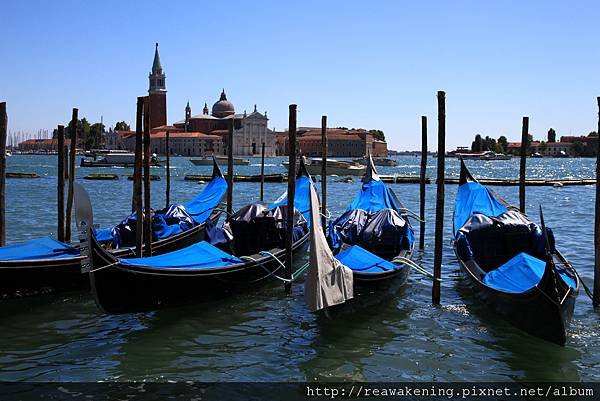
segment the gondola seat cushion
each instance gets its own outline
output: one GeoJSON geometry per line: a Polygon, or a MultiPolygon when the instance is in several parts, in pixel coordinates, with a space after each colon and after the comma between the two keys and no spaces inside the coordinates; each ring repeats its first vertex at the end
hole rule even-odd
{"type": "MultiPolygon", "coordinates": [[[[513,293],[522,293],[532,288],[540,282],[545,270],[545,261],[541,260],[522,251],[500,267],[487,273],[483,279],[483,283],[495,289],[506,292],[513,293]]],[[[563,271],[559,269],[559,277],[568,285],[573,288],[576,286],[575,281],[563,271]]]]}
{"type": "Polygon", "coordinates": [[[79,255],[79,250],[69,245],[47,237],[43,237],[30,240],[26,242],[0,247],[0,261],[17,260],[41,260],[48,259],[71,258],[79,255]]]}
{"type": "Polygon", "coordinates": [[[354,271],[364,273],[380,273],[401,268],[403,265],[397,265],[378,256],[357,245],[354,245],[342,251],[335,256],[342,264],[354,271]]]}

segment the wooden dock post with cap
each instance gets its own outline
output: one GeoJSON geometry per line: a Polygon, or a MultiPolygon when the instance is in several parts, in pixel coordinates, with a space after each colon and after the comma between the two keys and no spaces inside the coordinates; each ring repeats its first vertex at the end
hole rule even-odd
{"type": "Polygon", "coordinates": [[[525,201],[526,193],[525,189],[526,167],[526,161],[527,153],[529,146],[529,117],[523,117],[522,124],[522,133],[520,153],[519,187],[519,195],[520,209],[521,213],[525,213],[525,201]]]}
{"type": "Polygon", "coordinates": [[[6,245],[6,223],[5,208],[6,204],[5,197],[6,169],[6,142],[8,122],[8,117],[6,107],[6,102],[0,102],[0,246],[6,245]]]}
{"type": "MultiPolygon", "coordinates": [[[[292,256],[294,209],[295,197],[296,163],[296,136],[297,114],[297,105],[291,104],[289,107],[289,138],[288,142],[289,160],[288,179],[287,202],[286,241],[285,278],[291,280],[292,274],[292,266],[293,260],[292,256]]],[[[285,282],[285,291],[288,295],[291,291],[291,282],[285,282]]]]}
{"type": "Polygon", "coordinates": [[[70,128],[70,140],[69,165],[68,184],[68,188],[65,223],[65,242],[71,242],[71,227],[72,213],[74,194],[74,187],[75,169],[76,157],[77,135],[78,113],[78,109],[73,107],[70,128]]]}
{"type": "Polygon", "coordinates": [[[228,160],[227,185],[228,183],[227,194],[227,214],[230,215],[233,213],[233,156],[233,141],[234,121],[232,118],[229,122],[228,129],[227,152],[228,160]]]}
{"type": "Polygon", "coordinates": [[[327,156],[328,152],[327,133],[327,116],[322,116],[321,127],[322,162],[321,169],[321,204],[322,222],[323,230],[325,230],[327,225],[327,204],[326,200],[327,196],[327,156]]]}
{"type": "Polygon", "coordinates": [[[142,142],[143,134],[142,127],[143,123],[144,97],[137,97],[136,125],[135,152],[134,186],[133,197],[134,210],[136,214],[136,257],[142,257],[143,235],[143,221],[142,186],[142,142]]]}
{"type": "Polygon", "coordinates": [[[149,97],[145,97],[144,102],[144,125],[143,148],[143,170],[144,192],[144,206],[143,221],[144,253],[147,257],[152,255],[152,227],[151,204],[150,169],[150,162],[151,158],[150,149],[150,128],[151,114],[149,97]]]}
{"type": "Polygon", "coordinates": [[[165,202],[166,206],[164,207],[168,208],[170,204],[170,133],[168,129],[166,132],[165,144],[166,156],[166,185],[165,202]]]}
{"type": "Polygon", "coordinates": [[[597,99],[599,113],[598,114],[598,130],[597,149],[596,172],[596,187],[595,210],[595,225],[594,234],[595,256],[593,303],[594,307],[600,306],[600,210],[599,212],[600,204],[600,96],[597,99]]]}
{"type": "Polygon", "coordinates": [[[445,191],[444,187],[445,173],[445,91],[438,91],[437,95],[438,107],[438,143],[437,166],[437,184],[436,207],[435,241],[434,250],[434,278],[432,290],[432,302],[437,306],[440,302],[440,293],[441,289],[440,285],[443,250],[443,231],[444,215],[445,191]]]}
{"type": "Polygon", "coordinates": [[[421,116],[422,134],[421,160],[420,169],[420,221],[419,244],[419,249],[424,250],[425,232],[425,210],[426,188],[426,182],[425,184],[426,177],[427,155],[427,116],[421,116]]]}
{"type": "Polygon", "coordinates": [[[58,152],[57,159],[57,213],[58,220],[57,225],[57,237],[58,241],[63,242],[65,241],[65,207],[64,203],[65,175],[65,140],[64,125],[58,125],[57,130],[57,148],[58,152]]]}
{"type": "Polygon", "coordinates": [[[264,200],[264,177],[265,157],[265,142],[262,142],[261,149],[261,163],[260,184],[260,201],[263,202],[264,200]]]}

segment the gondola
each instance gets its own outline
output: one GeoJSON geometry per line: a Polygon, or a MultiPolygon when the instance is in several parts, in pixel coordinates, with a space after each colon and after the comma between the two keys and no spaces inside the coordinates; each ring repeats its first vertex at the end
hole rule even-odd
{"type": "MultiPolygon", "coordinates": [[[[394,193],[380,180],[370,155],[366,174],[362,181],[362,188],[344,213],[329,225],[327,238],[319,225],[311,225],[311,235],[310,268],[305,285],[305,299],[312,312],[321,311],[325,314],[342,313],[371,305],[395,293],[406,283],[413,264],[410,259],[414,248],[414,233],[406,212],[394,193]]],[[[315,192],[311,198],[312,220],[319,217],[319,208],[317,196],[315,192]]]]}
{"type": "Polygon", "coordinates": [[[541,229],[524,214],[474,179],[461,159],[461,171],[453,218],[454,246],[455,253],[475,295],[502,317],[525,332],[553,343],[564,345],[567,337],[567,328],[572,317],[576,298],[579,290],[579,278],[573,267],[555,247],[552,231],[544,226],[543,219],[541,229]]]}
{"type": "MultiPolygon", "coordinates": [[[[80,232],[88,234],[87,243],[82,244],[82,250],[90,258],[84,264],[90,267],[90,285],[97,305],[104,312],[114,314],[148,310],[223,297],[231,293],[254,287],[281,273],[285,256],[285,224],[287,212],[287,195],[283,195],[274,203],[267,205],[258,203],[247,205],[227,218],[222,226],[207,225],[206,240],[176,251],[153,257],[126,259],[117,258],[102,248],[89,228],[94,221],[88,196],[80,185],[76,190],[76,211],[80,232]]],[[[302,249],[307,241],[310,222],[308,194],[313,182],[302,164],[296,182],[293,252],[302,249]]]]}
{"type": "MultiPolygon", "coordinates": [[[[89,285],[89,279],[81,273],[81,263],[83,258],[80,254],[78,246],[67,244],[46,237],[34,239],[26,242],[0,248],[0,296],[4,298],[29,295],[54,291],[84,288],[89,285]]],[[[188,217],[193,218],[193,224],[188,220],[187,226],[194,225],[186,230],[166,224],[158,225],[159,230],[155,232],[157,238],[152,245],[153,254],[160,254],[178,249],[200,241],[204,238],[205,221],[217,221],[222,211],[218,207],[226,192],[227,184],[217,164],[214,163],[212,179],[200,194],[183,205],[188,217]]],[[[135,249],[129,246],[115,247],[113,229],[96,230],[102,236],[104,245],[116,257],[124,258],[134,256],[135,249]]]]}

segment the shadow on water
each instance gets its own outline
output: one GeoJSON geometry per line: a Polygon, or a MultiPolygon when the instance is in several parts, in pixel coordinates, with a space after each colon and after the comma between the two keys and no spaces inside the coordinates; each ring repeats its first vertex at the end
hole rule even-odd
{"type": "Polygon", "coordinates": [[[551,343],[530,335],[515,327],[488,308],[485,304],[480,303],[478,299],[469,286],[468,279],[461,275],[456,282],[456,290],[465,302],[467,309],[478,318],[491,336],[474,338],[474,342],[488,349],[493,359],[506,363],[510,369],[509,377],[513,380],[526,382],[561,381],[580,381],[578,369],[575,363],[581,356],[581,352],[567,345],[564,347],[551,343]]]}
{"type": "Polygon", "coordinates": [[[312,358],[300,364],[300,368],[304,373],[307,381],[362,381],[372,376],[364,370],[369,368],[365,360],[371,358],[383,349],[387,344],[395,339],[398,330],[406,330],[406,326],[401,322],[407,318],[409,311],[398,308],[398,297],[403,297],[402,289],[397,295],[368,308],[356,308],[351,312],[330,319],[323,316],[315,317],[316,330],[314,338],[310,346],[315,353],[312,358]]]}

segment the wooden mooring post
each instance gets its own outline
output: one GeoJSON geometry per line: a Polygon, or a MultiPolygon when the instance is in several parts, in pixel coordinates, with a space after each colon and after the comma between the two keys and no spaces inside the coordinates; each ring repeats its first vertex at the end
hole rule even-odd
{"type": "Polygon", "coordinates": [[[528,136],[529,126],[529,117],[523,117],[522,124],[522,133],[520,153],[519,187],[519,195],[520,209],[521,213],[525,213],[526,208],[525,204],[526,192],[525,188],[526,170],[526,161],[527,153],[529,146],[529,140],[528,136]]]}
{"type": "Polygon", "coordinates": [[[234,121],[232,118],[229,123],[228,130],[227,153],[228,159],[228,163],[227,181],[228,185],[227,192],[227,214],[230,215],[233,213],[233,141],[234,121]]]}
{"type": "Polygon", "coordinates": [[[170,133],[168,129],[166,132],[165,144],[166,156],[166,187],[165,200],[166,208],[168,208],[170,204],[170,133]]]}
{"type": "Polygon", "coordinates": [[[321,151],[322,155],[321,178],[321,203],[322,223],[323,229],[326,233],[327,219],[327,156],[328,152],[327,133],[327,116],[322,116],[321,127],[321,133],[322,147],[321,151]]]}
{"type": "Polygon", "coordinates": [[[64,127],[63,125],[58,125],[57,130],[58,153],[57,160],[57,214],[58,218],[57,227],[57,237],[58,241],[63,242],[65,241],[65,201],[64,197],[65,181],[65,147],[64,143],[65,138],[64,127]]]}
{"type": "Polygon", "coordinates": [[[264,200],[264,177],[265,157],[265,142],[262,142],[261,147],[261,158],[260,189],[260,201],[263,202],[264,200]]]}
{"type": "Polygon", "coordinates": [[[134,210],[136,214],[136,254],[138,257],[142,257],[143,236],[143,221],[142,186],[142,155],[143,123],[144,97],[137,97],[136,125],[135,159],[134,178],[134,183],[133,198],[134,210]]]}
{"type": "Polygon", "coordinates": [[[600,204],[600,97],[597,98],[598,108],[598,130],[597,149],[596,172],[596,188],[595,211],[595,225],[594,234],[595,256],[594,283],[593,300],[594,307],[600,306],[600,210],[599,212],[600,204]]]}
{"type": "Polygon", "coordinates": [[[435,241],[434,250],[434,279],[432,289],[432,301],[434,305],[440,304],[440,297],[441,288],[440,284],[443,250],[443,235],[445,192],[444,183],[445,175],[445,91],[438,91],[437,95],[438,107],[438,143],[437,166],[437,184],[436,207],[435,241]]]}
{"type": "MultiPolygon", "coordinates": [[[[292,254],[294,219],[295,190],[296,172],[296,143],[297,109],[297,105],[291,104],[289,107],[289,135],[288,142],[289,159],[287,201],[286,242],[285,278],[290,280],[292,276],[292,267],[293,259],[292,254]]],[[[285,283],[285,290],[286,294],[291,293],[291,281],[285,283]]]]}
{"type": "Polygon", "coordinates": [[[6,102],[0,102],[0,246],[6,245],[6,221],[5,208],[6,204],[5,195],[6,171],[6,141],[8,125],[8,118],[6,106],[6,102]]]}
{"type": "Polygon", "coordinates": [[[74,188],[75,168],[76,158],[77,136],[78,112],[78,108],[73,108],[72,113],[72,117],[70,127],[70,141],[69,164],[68,187],[65,222],[65,242],[71,242],[71,229],[72,213],[74,194],[74,188]]]}
{"type": "Polygon", "coordinates": [[[421,160],[420,167],[420,222],[419,245],[419,249],[424,250],[425,234],[425,210],[426,188],[426,183],[427,151],[427,116],[421,116],[422,134],[421,160]]]}
{"type": "Polygon", "coordinates": [[[143,233],[144,253],[147,257],[152,255],[152,232],[151,199],[150,174],[150,164],[151,160],[150,145],[150,112],[151,114],[149,97],[144,97],[144,113],[143,120],[144,124],[143,149],[143,171],[144,193],[143,233]]]}

